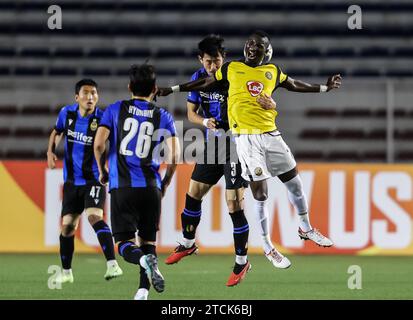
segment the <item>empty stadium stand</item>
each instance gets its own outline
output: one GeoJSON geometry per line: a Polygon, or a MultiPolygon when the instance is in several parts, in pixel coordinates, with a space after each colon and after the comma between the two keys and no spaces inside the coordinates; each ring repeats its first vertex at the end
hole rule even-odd
{"type": "MultiPolygon", "coordinates": [[[[136,1],[128,0],[98,0],[84,1],[57,0],[53,2],[63,9],[63,29],[50,31],[47,26],[49,0],[2,0],[0,4],[0,158],[44,158],[48,136],[60,107],[73,101],[73,85],[80,77],[94,77],[100,85],[100,105],[104,106],[127,95],[127,71],[130,64],[148,61],[156,66],[159,85],[170,85],[187,81],[198,66],[196,43],[208,33],[217,33],[225,37],[229,60],[241,57],[245,38],[252,30],[263,29],[271,36],[274,48],[273,62],[278,64],[290,76],[313,82],[325,82],[327,76],[338,72],[344,77],[342,89],[338,92],[320,95],[312,94],[306,96],[279,90],[275,93],[279,114],[277,124],[299,161],[355,161],[382,162],[387,160],[386,148],[389,138],[394,142],[394,161],[404,162],[413,161],[413,133],[410,128],[413,118],[413,31],[413,3],[407,0],[385,1],[357,1],[363,11],[363,27],[360,31],[347,29],[348,9],[353,1],[325,0],[315,1],[229,0],[214,1],[168,0],[136,1]],[[394,93],[395,106],[392,115],[392,132],[388,133],[388,87],[394,93]]],[[[176,119],[185,119],[185,93],[158,100],[172,112],[176,119]]],[[[191,125],[185,120],[183,131],[191,125]]]]}

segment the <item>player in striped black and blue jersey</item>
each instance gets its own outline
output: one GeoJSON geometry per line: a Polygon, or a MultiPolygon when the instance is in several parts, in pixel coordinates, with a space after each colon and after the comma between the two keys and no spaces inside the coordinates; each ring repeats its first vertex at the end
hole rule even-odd
{"type": "Polygon", "coordinates": [[[48,167],[54,170],[56,158],[55,149],[64,134],[65,138],[64,145],[64,181],[62,211],[62,228],[60,238],[60,253],[63,271],[57,281],[64,283],[74,281],[71,265],[74,249],[74,235],[79,223],[81,213],[85,210],[89,221],[96,233],[107,262],[107,271],[104,277],[107,281],[123,274],[116,261],[111,231],[108,225],[103,221],[103,211],[106,194],[106,190],[98,181],[99,174],[97,165],[93,155],[93,142],[103,111],[96,107],[98,95],[96,82],[90,79],[83,79],[76,84],[75,91],[75,98],[77,103],[63,107],[59,113],[55,127],[50,135],[47,155],[48,167]]]}
{"type": "MultiPolygon", "coordinates": [[[[179,244],[166,260],[166,264],[173,264],[178,262],[183,258],[197,252],[198,248],[195,242],[196,231],[201,219],[202,211],[202,201],[212,187],[217,184],[221,177],[225,177],[226,189],[226,200],[229,214],[233,224],[233,230],[235,261],[233,270],[227,282],[227,286],[233,286],[239,284],[249,270],[251,266],[247,258],[249,229],[249,225],[244,213],[243,201],[244,197],[244,189],[247,185],[246,181],[241,177],[241,168],[236,151],[235,144],[229,130],[227,110],[228,84],[223,82],[217,84],[202,91],[192,91],[188,93],[187,101],[188,119],[193,123],[206,127],[206,140],[204,146],[203,163],[197,162],[194,168],[186,196],[185,207],[181,215],[181,220],[183,237],[182,244],[179,244]]],[[[192,75],[191,81],[206,78],[213,74],[222,66],[226,53],[223,44],[224,39],[217,35],[209,35],[198,43],[199,53],[198,57],[202,67],[192,75]]]]}
{"type": "Polygon", "coordinates": [[[129,89],[132,94],[132,99],[119,101],[107,107],[103,116],[96,136],[94,149],[99,168],[100,175],[99,179],[103,185],[108,181],[111,195],[111,219],[114,239],[118,245],[119,253],[126,261],[140,266],[140,286],[135,296],[135,300],[147,300],[151,281],[156,292],[162,292],[164,288],[164,279],[157,266],[156,247],[156,239],[161,209],[161,199],[174,174],[179,156],[179,142],[176,133],[174,121],[170,113],[152,103],[153,98],[157,90],[155,72],[152,66],[145,64],[141,66],[132,66],[129,72],[130,78],[129,89]],[[159,173],[162,151],[165,152],[167,166],[165,175],[162,179],[159,173]],[[109,171],[105,165],[105,143],[109,139],[109,171]],[[138,230],[138,241],[135,241],[135,234],[138,230]]]}

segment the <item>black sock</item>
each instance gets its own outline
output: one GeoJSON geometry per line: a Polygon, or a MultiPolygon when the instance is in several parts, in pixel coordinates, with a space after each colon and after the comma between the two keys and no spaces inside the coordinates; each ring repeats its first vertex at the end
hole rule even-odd
{"type": "Polygon", "coordinates": [[[74,248],[74,235],[69,237],[66,237],[61,234],[60,237],[60,255],[63,269],[71,269],[71,265],[73,256],[74,248]]]}
{"type": "Polygon", "coordinates": [[[235,264],[233,270],[233,271],[235,274],[239,274],[244,268],[246,264],[241,265],[236,263],[235,264]]]}
{"type": "Polygon", "coordinates": [[[241,210],[230,214],[233,224],[234,231],[233,232],[234,240],[235,254],[241,256],[247,255],[248,245],[249,226],[243,210],[241,210]]]}
{"type": "Polygon", "coordinates": [[[95,231],[103,252],[107,261],[111,260],[115,260],[114,243],[113,245],[112,235],[111,231],[108,225],[102,220],[101,220],[97,222],[92,226],[95,231]]]}
{"type": "MultiPolygon", "coordinates": [[[[148,290],[150,289],[150,282],[144,268],[142,267],[140,267],[140,281],[139,288],[144,288],[148,290]]],[[[154,245],[150,245],[146,244],[140,247],[144,254],[152,254],[156,255],[156,248],[154,245]]]]}
{"type": "Polygon", "coordinates": [[[186,194],[186,199],[185,208],[181,215],[181,220],[184,238],[189,239],[194,239],[195,237],[196,229],[200,221],[201,215],[201,208],[202,200],[197,200],[186,194]]]}
{"type": "Polygon", "coordinates": [[[119,253],[124,259],[126,261],[133,264],[140,265],[140,259],[144,254],[142,250],[132,242],[130,241],[123,241],[119,243],[118,249],[119,253]]]}

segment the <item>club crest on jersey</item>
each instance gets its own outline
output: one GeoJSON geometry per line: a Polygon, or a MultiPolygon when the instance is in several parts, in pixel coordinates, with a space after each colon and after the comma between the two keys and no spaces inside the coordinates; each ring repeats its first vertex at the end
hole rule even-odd
{"type": "Polygon", "coordinates": [[[92,131],[96,131],[96,130],[98,126],[97,121],[98,120],[94,118],[92,121],[91,125],[90,123],[90,128],[92,131]]]}
{"type": "Polygon", "coordinates": [[[258,167],[256,168],[255,168],[254,172],[256,176],[261,176],[263,172],[262,169],[263,168],[258,167]]]}
{"type": "Polygon", "coordinates": [[[266,78],[270,80],[272,79],[272,73],[268,71],[268,72],[265,73],[266,78]]]}
{"type": "Polygon", "coordinates": [[[247,84],[247,88],[250,93],[253,97],[260,95],[263,90],[264,86],[261,82],[255,81],[248,81],[247,84]]]}

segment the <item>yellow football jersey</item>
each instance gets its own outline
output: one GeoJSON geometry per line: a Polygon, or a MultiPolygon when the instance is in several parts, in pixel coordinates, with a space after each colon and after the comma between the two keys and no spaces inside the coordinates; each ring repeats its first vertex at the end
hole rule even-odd
{"type": "Polygon", "coordinates": [[[271,96],[276,87],[287,79],[287,75],[283,73],[279,67],[273,64],[267,64],[255,67],[251,67],[240,61],[232,61],[224,64],[215,74],[215,79],[218,81],[226,80],[229,82],[228,101],[228,118],[231,131],[236,134],[258,134],[271,131],[276,130],[275,120],[278,112],[274,110],[266,110],[261,107],[256,100],[261,94],[266,93],[271,96]]]}

